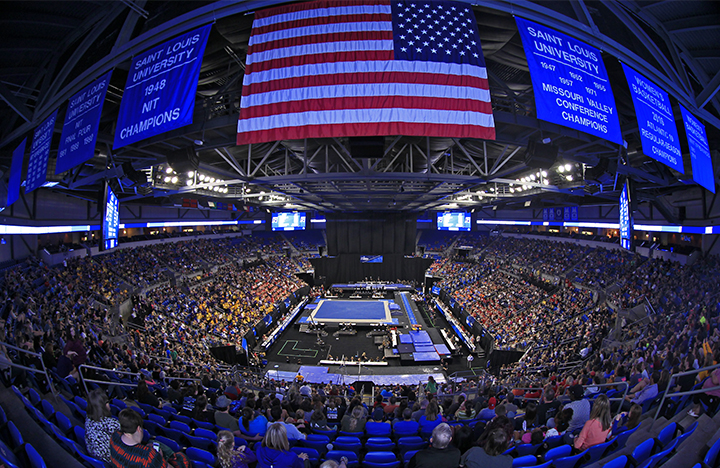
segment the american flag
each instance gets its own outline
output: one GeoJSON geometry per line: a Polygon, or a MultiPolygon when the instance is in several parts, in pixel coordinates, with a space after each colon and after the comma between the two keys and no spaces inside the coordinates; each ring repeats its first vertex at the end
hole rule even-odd
{"type": "Polygon", "coordinates": [[[324,0],[289,5],[256,12],[247,55],[238,127],[237,144],[244,144],[289,139],[355,136],[411,135],[495,139],[495,132],[487,75],[475,18],[470,5],[443,2],[360,0],[324,0]]]}

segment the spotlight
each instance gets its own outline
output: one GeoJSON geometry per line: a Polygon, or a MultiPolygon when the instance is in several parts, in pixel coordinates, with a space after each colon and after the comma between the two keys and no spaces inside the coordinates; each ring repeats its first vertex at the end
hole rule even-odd
{"type": "Polygon", "coordinates": [[[209,181],[210,183],[214,183],[215,182],[215,178],[211,177],[210,176],[209,181]]]}
{"type": "Polygon", "coordinates": [[[167,167],[165,171],[166,174],[171,174],[173,171],[171,167],[167,167]]]}
{"type": "Polygon", "coordinates": [[[171,177],[170,176],[166,176],[164,179],[164,180],[165,183],[169,183],[171,181],[171,177]]]}
{"type": "Polygon", "coordinates": [[[187,186],[191,186],[193,185],[193,181],[191,180],[187,180],[186,184],[187,186]]]}
{"type": "Polygon", "coordinates": [[[189,171],[187,175],[188,175],[189,178],[193,178],[194,174],[194,171],[189,171]]]}
{"type": "Polygon", "coordinates": [[[566,178],[568,181],[572,181],[573,180],[573,176],[571,175],[567,175],[566,178]]]}
{"type": "Polygon", "coordinates": [[[547,177],[548,174],[547,171],[543,170],[541,173],[542,177],[547,177]]]}
{"type": "Polygon", "coordinates": [[[565,170],[569,172],[572,168],[572,165],[568,163],[568,164],[565,165],[565,170]]]}
{"type": "Polygon", "coordinates": [[[530,177],[531,180],[534,181],[536,180],[536,178],[535,174],[532,174],[530,177]]]}
{"type": "Polygon", "coordinates": [[[543,184],[545,185],[549,185],[549,181],[547,179],[543,179],[543,184]]]}
{"type": "Polygon", "coordinates": [[[561,165],[557,168],[558,172],[563,173],[565,170],[564,166],[562,165],[561,165]]]}
{"type": "Polygon", "coordinates": [[[178,182],[178,178],[177,176],[173,176],[171,180],[172,183],[175,184],[178,182]]]}

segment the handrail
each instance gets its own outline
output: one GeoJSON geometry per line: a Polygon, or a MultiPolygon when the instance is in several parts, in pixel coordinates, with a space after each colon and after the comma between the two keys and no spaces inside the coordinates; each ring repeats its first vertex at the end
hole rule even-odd
{"type": "Polygon", "coordinates": [[[138,383],[128,383],[108,381],[99,380],[91,379],[86,379],[83,375],[83,369],[89,369],[96,370],[104,372],[113,372],[117,374],[131,375],[137,378],[139,373],[135,372],[113,370],[89,365],[82,364],[78,368],[79,375],[84,387],[87,395],[89,394],[87,386],[87,382],[100,384],[137,387],[138,383]]]}
{"type": "Polygon", "coordinates": [[[676,396],[693,395],[701,393],[706,393],[707,391],[720,390],[720,386],[696,390],[691,390],[683,392],[678,392],[668,393],[670,389],[670,383],[674,381],[675,378],[693,374],[699,374],[700,372],[712,370],[720,368],[720,364],[714,365],[694,370],[673,374],[670,379],[661,399],[660,404],[656,412],[650,427],[652,428],[652,426],[657,419],[662,408],[665,400],[668,396],[672,398],[676,396]]]}
{"type": "Polygon", "coordinates": [[[7,355],[8,361],[10,366],[35,373],[41,373],[45,375],[47,384],[53,396],[57,395],[55,388],[41,354],[26,350],[4,342],[0,342],[0,345],[35,357],[39,360],[42,366],[42,370],[14,363],[9,355],[7,355]]]}
{"type": "MultiPolygon", "coordinates": [[[[629,383],[625,381],[620,382],[615,382],[600,384],[580,385],[585,389],[592,387],[594,388],[598,387],[613,387],[621,385],[625,385],[625,390],[622,398],[616,397],[608,398],[609,401],[624,401],[629,389],[629,383]]],[[[540,390],[542,395],[544,388],[536,387],[515,387],[509,391],[516,390],[540,390]]],[[[539,397],[527,397],[522,396],[523,400],[541,400],[543,396],[539,397]]],[[[622,406],[622,404],[620,404],[616,413],[616,415],[619,414],[622,406]]]]}

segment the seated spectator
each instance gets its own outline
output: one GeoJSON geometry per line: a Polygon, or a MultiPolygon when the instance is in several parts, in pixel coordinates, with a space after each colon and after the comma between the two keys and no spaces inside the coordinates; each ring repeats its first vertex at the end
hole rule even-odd
{"type": "Polygon", "coordinates": [[[471,402],[466,400],[462,402],[459,408],[455,414],[455,419],[459,421],[464,420],[471,420],[475,418],[476,414],[474,407],[471,402]]]}
{"type": "Polygon", "coordinates": [[[250,464],[256,462],[257,458],[254,452],[245,445],[242,445],[236,448],[234,436],[232,432],[223,430],[218,432],[217,447],[217,457],[219,468],[248,468],[250,464]]]}
{"type": "Polygon", "coordinates": [[[582,429],[590,417],[590,410],[591,406],[589,401],[583,398],[583,389],[581,385],[576,384],[568,388],[568,392],[571,400],[571,402],[565,405],[564,408],[571,408],[573,411],[573,417],[569,425],[569,431],[573,433],[582,429]]]}
{"type": "Polygon", "coordinates": [[[608,397],[602,393],[595,401],[593,405],[589,420],[585,424],[579,435],[574,442],[575,449],[579,451],[583,451],[588,448],[605,442],[611,434],[612,418],[610,411],[610,405],[608,397]]]}
{"type": "Polygon", "coordinates": [[[552,437],[561,436],[565,435],[569,427],[569,424],[572,419],[573,413],[573,408],[565,408],[559,413],[558,413],[554,419],[554,427],[549,429],[545,434],[546,438],[552,437]]]}
{"type": "Polygon", "coordinates": [[[398,419],[393,422],[393,432],[401,433],[405,434],[412,433],[417,434],[419,430],[419,423],[415,421],[412,417],[412,411],[410,408],[406,408],[402,414],[402,420],[398,419]]]}
{"type": "Polygon", "coordinates": [[[243,438],[250,440],[260,440],[265,435],[268,425],[267,417],[260,415],[256,415],[254,411],[249,407],[246,406],[242,411],[242,417],[239,421],[239,427],[243,438]]]}
{"type": "Polygon", "coordinates": [[[308,455],[305,453],[296,454],[290,450],[286,430],[284,425],[280,423],[273,423],[269,427],[265,436],[262,441],[261,445],[257,450],[258,468],[305,468],[304,460],[308,460],[308,455]]]}
{"type": "Polygon", "coordinates": [[[172,403],[178,404],[182,403],[183,397],[180,391],[180,382],[174,378],[170,383],[170,388],[168,388],[168,400],[172,403]]]}
{"type": "Polygon", "coordinates": [[[312,429],[316,429],[325,431],[330,430],[326,417],[322,410],[314,410],[311,416],[310,426],[312,429]]]}
{"type": "Polygon", "coordinates": [[[220,427],[230,430],[230,431],[239,433],[239,425],[238,420],[229,414],[229,410],[230,402],[226,396],[222,395],[216,399],[215,407],[217,408],[214,414],[215,424],[220,427]]]}
{"type": "Polygon", "coordinates": [[[432,399],[429,403],[424,415],[421,416],[419,421],[421,432],[432,432],[433,429],[441,423],[443,422],[443,418],[439,413],[439,409],[438,404],[436,399],[432,399]]]}
{"type": "Polygon", "coordinates": [[[514,426],[511,420],[507,417],[505,407],[503,404],[499,404],[495,409],[496,416],[483,428],[478,422],[475,430],[482,430],[482,432],[478,439],[477,445],[484,447],[490,435],[495,429],[500,428],[504,430],[506,434],[506,444],[510,444],[513,440],[514,430],[514,426]]]}
{"type": "Polygon", "coordinates": [[[513,464],[513,458],[508,455],[503,455],[508,446],[507,432],[500,428],[497,428],[492,430],[485,442],[484,447],[474,447],[464,453],[460,461],[460,466],[468,468],[484,468],[488,467],[497,468],[511,468],[513,464]]]}
{"type": "Polygon", "coordinates": [[[341,422],[341,426],[340,430],[346,432],[357,432],[361,433],[364,432],[366,421],[364,416],[363,407],[358,405],[353,408],[351,415],[346,414],[343,418],[341,422]]]}
{"type": "Polygon", "coordinates": [[[125,408],[118,415],[120,430],[113,434],[110,442],[111,462],[113,466],[127,468],[166,468],[170,466],[177,468],[188,468],[192,465],[184,453],[174,453],[167,447],[159,444],[160,451],[151,446],[142,444],[144,435],[143,420],[140,414],[129,408],[125,408]]]}
{"type": "Polygon", "coordinates": [[[407,468],[457,468],[461,454],[459,449],[451,444],[452,438],[452,428],[446,423],[441,423],[434,428],[430,440],[430,447],[417,452],[410,460],[407,468]]]}
{"type": "Polygon", "coordinates": [[[207,397],[203,394],[196,399],[194,407],[190,415],[190,417],[198,421],[204,422],[215,423],[214,416],[214,412],[208,411],[207,407],[208,403],[207,397]]]}
{"type": "Polygon", "coordinates": [[[136,390],[136,400],[140,403],[146,404],[156,408],[162,408],[162,404],[158,398],[151,392],[150,392],[147,384],[143,378],[141,378],[138,383],[136,390]]]}
{"type": "Polygon", "coordinates": [[[651,375],[649,380],[640,390],[636,390],[637,386],[630,391],[633,392],[626,395],[621,407],[623,411],[629,411],[632,403],[636,403],[642,406],[644,402],[656,398],[659,391],[658,383],[661,379],[661,375],[659,371],[654,371],[651,375]]]}
{"type": "Polygon", "coordinates": [[[85,422],[85,442],[88,454],[96,458],[110,463],[110,440],[113,434],[120,429],[120,424],[115,418],[111,417],[111,413],[107,396],[104,391],[98,388],[89,393],[87,411],[87,418],[85,422]]]}
{"type": "Polygon", "coordinates": [[[550,420],[555,417],[561,404],[555,397],[556,396],[555,391],[549,384],[545,389],[541,402],[538,406],[537,415],[537,421],[538,425],[551,427],[554,425],[550,420]]]}
{"type": "Polygon", "coordinates": [[[639,425],[642,412],[642,407],[634,402],[628,412],[622,412],[615,417],[613,423],[612,434],[616,435],[627,430],[633,429],[639,425]]]}
{"type": "MultiPolygon", "coordinates": [[[[300,432],[298,428],[294,424],[290,424],[282,421],[282,410],[281,406],[277,405],[270,409],[271,418],[273,419],[274,423],[268,422],[267,425],[268,427],[275,423],[281,423],[285,428],[287,437],[289,441],[305,440],[306,436],[300,432]]],[[[322,411],[318,413],[322,416],[322,411]]],[[[319,412],[315,411],[314,414],[319,412]]]]}

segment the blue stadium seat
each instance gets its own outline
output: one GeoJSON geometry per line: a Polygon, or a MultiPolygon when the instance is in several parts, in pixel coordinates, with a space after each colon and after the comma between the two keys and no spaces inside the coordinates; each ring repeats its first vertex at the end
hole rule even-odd
{"type": "Polygon", "coordinates": [[[552,460],[554,468],[573,468],[577,465],[579,460],[587,454],[587,450],[586,450],[578,454],[571,456],[557,458],[552,460]]]}
{"type": "Polygon", "coordinates": [[[200,421],[193,419],[192,418],[192,422],[191,426],[193,425],[198,428],[200,429],[204,429],[210,431],[214,431],[215,429],[215,425],[211,423],[207,422],[200,421]]]}
{"type": "Polygon", "coordinates": [[[537,457],[534,455],[525,455],[527,456],[518,457],[513,460],[512,465],[513,468],[533,466],[537,465],[537,457]]]}
{"type": "Polygon", "coordinates": [[[73,400],[78,406],[81,410],[86,411],[87,411],[87,404],[86,400],[78,396],[75,396],[73,400]]]}
{"type": "Polygon", "coordinates": [[[188,447],[185,452],[189,459],[193,461],[197,461],[203,463],[205,463],[211,466],[215,464],[215,456],[207,450],[203,450],[195,447],[188,447]]]}
{"type": "Polygon", "coordinates": [[[134,411],[138,413],[141,417],[145,418],[146,416],[146,415],[145,411],[141,408],[133,406],[130,406],[129,408],[134,411]]]}
{"type": "Polygon", "coordinates": [[[523,457],[529,455],[535,455],[539,449],[540,445],[522,444],[515,447],[515,449],[519,457],[523,457]]]}
{"type": "Polygon", "coordinates": [[[38,452],[34,449],[32,445],[26,443],[25,447],[25,451],[28,457],[30,464],[31,468],[47,468],[47,467],[43,459],[38,452]]]}
{"type": "Polygon", "coordinates": [[[155,436],[164,434],[160,425],[154,421],[150,420],[145,420],[143,423],[143,427],[152,435],[150,436],[155,436]]]}
{"type": "Polygon", "coordinates": [[[59,411],[55,413],[55,418],[57,425],[64,435],[68,435],[72,430],[72,423],[67,416],[59,411]]]}
{"type": "Polygon", "coordinates": [[[406,452],[403,456],[403,463],[406,467],[407,466],[412,458],[419,450],[413,450],[406,452]]]}
{"type": "Polygon", "coordinates": [[[55,410],[52,404],[48,401],[44,399],[41,402],[41,409],[43,414],[47,419],[51,419],[55,413],[55,410]]]}
{"type": "Polygon", "coordinates": [[[626,468],[629,464],[628,456],[622,455],[602,465],[602,468],[626,468]]]}
{"type": "Polygon", "coordinates": [[[311,430],[313,434],[323,435],[329,437],[330,440],[334,440],[337,435],[337,429],[323,430],[315,428],[312,428],[311,430]]]}
{"type": "Polygon", "coordinates": [[[28,398],[32,405],[36,407],[39,407],[43,398],[40,395],[36,390],[32,388],[28,388],[28,398]]]}
{"type": "Polygon", "coordinates": [[[566,457],[570,455],[572,451],[572,447],[569,445],[562,445],[551,449],[546,452],[544,457],[544,461],[551,461],[557,458],[566,457]]]}
{"type": "Polygon", "coordinates": [[[82,460],[93,468],[105,468],[108,466],[101,460],[93,457],[81,451],[78,451],[78,454],[82,460]]]}
{"type": "Polygon", "coordinates": [[[184,423],[189,426],[192,424],[192,418],[178,414],[172,414],[172,419],[176,421],[178,421],[184,423]]]}
{"type": "Polygon", "coordinates": [[[677,445],[678,450],[683,442],[692,435],[697,428],[699,423],[699,421],[695,421],[695,423],[688,428],[681,436],[677,437],[678,447],[677,445]]]}
{"type": "Polygon", "coordinates": [[[169,422],[169,426],[167,426],[171,429],[174,429],[188,434],[192,432],[192,431],[189,425],[183,422],[174,420],[169,422]]]}
{"type": "Polygon", "coordinates": [[[642,463],[649,458],[652,454],[654,447],[655,449],[656,441],[651,438],[644,441],[637,446],[633,451],[631,455],[631,459],[634,466],[638,467],[637,466],[642,463]]]}
{"type": "Polygon", "coordinates": [[[121,410],[126,408],[127,407],[126,403],[123,400],[117,399],[116,398],[112,400],[111,403],[121,409],[121,410]]]}
{"type": "Polygon", "coordinates": [[[624,448],[630,436],[638,430],[641,426],[640,424],[634,428],[630,430],[625,431],[621,433],[616,437],[611,440],[612,443],[605,455],[608,456],[624,448]]]}
{"type": "Polygon", "coordinates": [[[391,425],[389,423],[385,423],[379,422],[371,421],[366,423],[365,430],[367,437],[389,437],[391,433],[392,429],[391,425]]]}
{"type": "Polygon", "coordinates": [[[331,442],[327,436],[315,434],[309,434],[304,441],[299,441],[298,447],[299,446],[311,448],[317,451],[321,454],[323,454],[328,450],[327,445],[331,442]]]}
{"type": "Polygon", "coordinates": [[[186,443],[184,444],[190,446],[204,450],[211,451],[211,453],[214,448],[214,441],[204,437],[199,437],[193,436],[189,434],[184,434],[183,439],[186,443]]]}
{"type": "Polygon", "coordinates": [[[169,447],[173,452],[179,452],[181,449],[180,445],[175,441],[169,438],[162,436],[157,436],[155,439],[169,447]]]}
{"type": "Polygon", "coordinates": [[[589,461],[583,465],[588,465],[596,462],[604,458],[605,454],[613,444],[612,440],[601,444],[594,445],[588,449],[589,461]]]}
{"type": "Polygon", "coordinates": [[[175,441],[177,444],[182,445],[183,443],[183,438],[184,432],[174,429],[165,427],[166,428],[161,428],[164,436],[175,441]]]}
{"type": "Polygon", "coordinates": [[[23,466],[21,462],[9,447],[0,439],[0,463],[5,464],[7,468],[19,468],[23,466]]]}
{"type": "Polygon", "coordinates": [[[660,432],[656,438],[657,442],[659,441],[660,447],[664,447],[671,441],[675,438],[676,433],[680,432],[680,426],[675,422],[671,422],[664,427],[660,432]]]}
{"type": "Polygon", "coordinates": [[[371,451],[393,451],[395,448],[395,443],[388,437],[369,437],[365,443],[366,450],[371,451]]]}
{"type": "Polygon", "coordinates": [[[718,463],[718,455],[720,452],[720,439],[718,439],[711,447],[705,457],[703,461],[704,465],[710,468],[715,468],[718,463]]]}
{"type": "Polygon", "coordinates": [[[348,468],[358,466],[358,456],[355,452],[347,451],[332,450],[328,451],[324,458],[327,460],[334,460],[339,463],[342,457],[346,457],[348,460],[347,464],[348,468]]]}
{"type": "Polygon", "coordinates": [[[148,415],[154,412],[155,408],[153,406],[146,404],[145,404],[138,402],[137,404],[139,408],[141,408],[144,412],[144,413],[148,415]]]}
{"type": "Polygon", "coordinates": [[[8,429],[10,436],[10,441],[12,445],[12,449],[17,452],[24,444],[23,438],[21,434],[15,425],[11,420],[8,424],[8,429]]]}
{"type": "Polygon", "coordinates": [[[423,449],[427,446],[427,442],[423,440],[420,436],[411,436],[407,437],[403,437],[399,439],[397,444],[400,454],[410,451],[415,451],[423,449]]]}
{"type": "Polygon", "coordinates": [[[393,452],[368,452],[362,462],[362,468],[400,468],[401,463],[393,452]]]}
{"type": "Polygon", "coordinates": [[[66,451],[72,455],[75,455],[79,450],[76,443],[72,440],[68,438],[63,434],[59,428],[54,427],[55,432],[54,435],[58,440],[60,444],[66,451]]]}
{"type": "Polygon", "coordinates": [[[670,443],[661,451],[651,457],[643,463],[638,466],[638,468],[654,468],[665,462],[671,455],[678,445],[678,441],[675,440],[670,443]]]}
{"type": "Polygon", "coordinates": [[[87,449],[85,443],[85,431],[84,427],[77,425],[79,426],[74,426],[73,429],[74,437],[76,442],[82,449],[86,451],[87,449]]]}
{"type": "Polygon", "coordinates": [[[161,416],[157,414],[151,413],[153,414],[148,414],[148,415],[147,419],[154,422],[158,424],[158,425],[165,426],[167,423],[166,419],[161,416]]]}
{"type": "Polygon", "coordinates": [[[203,428],[199,428],[194,431],[193,435],[197,437],[202,437],[207,439],[216,440],[217,440],[217,434],[211,430],[208,430],[203,428]]]}
{"type": "Polygon", "coordinates": [[[307,447],[292,447],[291,450],[297,454],[304,453],[308,455],[308,460],[313,466],[319,463],[320,455],[318,451],[314,449],[307,447]]]}
{"type": "Polygon", "coordinates": [[[335,450],[351,451],[357,454],[359,454],[362,447],[362,443],[358,437],[340,436],[333,442],[333,446],[335,450]]]}

